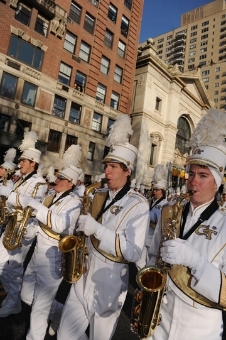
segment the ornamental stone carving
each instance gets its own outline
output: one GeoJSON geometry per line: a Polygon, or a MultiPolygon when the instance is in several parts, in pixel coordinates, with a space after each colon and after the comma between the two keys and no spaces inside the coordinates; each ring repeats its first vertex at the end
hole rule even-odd
{"type": "Polygon", "coordinates": [[[18,0],[10,0],[10,5],[11,7],[16,9],[17,8],[18,0]]]}

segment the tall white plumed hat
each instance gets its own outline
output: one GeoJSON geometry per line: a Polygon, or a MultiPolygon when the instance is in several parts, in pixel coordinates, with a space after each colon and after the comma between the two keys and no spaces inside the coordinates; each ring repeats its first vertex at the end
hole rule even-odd
{"type": "Polygon", "coordinates": [[[152,188],[155,189],[161,189],[165,190],[167,185],[166,177],[166,173],[163,165],[159,164],[155,166],[154,171],[153,177],[152,180],[152,188]]]}
{"type": "Polygon", "coordinates": [[[57,177],[55,175],[55,168],[52,166],[50,166],[47,171],[46,178],[49,184],[50,183],[54,183],[57,177]]]}
{"type": "Polygon", "coordinates": [[[192,148],[192,155],[188,156],[186,163],[188,165],[192,164],[203,165],[208,166],[215,180],[218,187],[220,186],[224,175],[224,170],[226,166],[226,144],[225,140],[226,134],[226,113],[222,111],[218,111],[214,109],[209,109],[206,115],[201,119],[193,133],[190,140],[186,145],[192,148]]]}
{"type": "Polygon", "coordinates": [[[130,117],[126,114],[121,114],[110,128],[110,132],[108,137],[106,141],[110,148],[109,152],[103,160],[102,163],[109,162],[115,162],[124,164],[128,169],[132,171],[134,169],[134,165],[137,154],[137,148],[129,143],[129,135],[132,135],[133,131],[132,129],[130,117]]]}
{"type": "Polygon", "coordinates": [[[22,152],[21,156],[20,156],[19,160],[23,159],[27,159],[34,162],[38,163],[40,162],[41,152],[41,151],[35,148],[35,145],[38,139],[37,133],[34,131],[30,131],[26,133],[25,132],[24,138],[19,148],[22,152]]]}
{"type": "Polygon", "coordinates": [[[11,148],[7,150],[4,157],[4,161],[1,165],[2,168],[6,169],[7,172],[10,173],[14,171],[16,167],[16,164],[13,162],[16,155],[16,150],[15,148],[11,148]]]}
{"type": "Polygon", "coordinates": [[[82,174],[82,169],[77,167],[78,163],[80,162],[81,156],[81,148],[79,145],[75,145],[73,144],[64,153],[62,162],[63,166],[61,170],[57,173],[57,177],[61,177],[67,179],[75,185],[76,185],[80,175],[82,174]]]}

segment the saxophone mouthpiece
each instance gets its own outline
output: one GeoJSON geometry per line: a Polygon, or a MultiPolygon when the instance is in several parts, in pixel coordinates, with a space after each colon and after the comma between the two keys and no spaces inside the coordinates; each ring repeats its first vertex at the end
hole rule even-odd
{"type": "Polygon", "coordinates": [[[188,192],[191,196],[197,192],[197,190],[188,190],[188,192]]]}

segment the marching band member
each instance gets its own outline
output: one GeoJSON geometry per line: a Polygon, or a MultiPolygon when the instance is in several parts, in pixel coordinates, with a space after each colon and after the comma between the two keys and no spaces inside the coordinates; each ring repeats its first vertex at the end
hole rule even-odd
{"type": "Polygon", "coordinates": [[[37,231],[37,240],[34,252],[25,272],[22,285],[21,296],[22,300],[28,305],[32,305],[32,309],[30,317],[30,328],[26,337],[27,340],[43,340],[45,337],[49,313],[59,285],[62,280],[61,267],[61,253],[58,247],[60,238],[63,236],[73,234],[80,211],[81,202],[77,195],[73,193],[74,188],[81,173],[81,169],[77,168],[77,164],[80,160],[81,154],[81,149],[79,145],[71,145],[65,152],[63,158],[63,168],[55,175],[57,176],[54,188],[56,195],[47,197],[42,203],[37,202],[34,198],[23,196],[18,196],[24,207],[29,206],[33,208],[36,217],[32,223],[32,227],[37,231]]]}
{"type": "MultiPolygon", "coordinates": [[[[0,317],[5,317],[11,314],[16,314],[21,312],[21,302],[20,293],[23,274],[23,263],[27,253],[35,237],[35,234],[31,228],[27,228],[26,233],[22,240],[22,246],[13,250],[7,250],[3,245],[3,240],[6,230],[2,235],[0,241],[0,280],[3,285],[4,289],[7,293],[7,297],[3,300],[0,310],[0,317]]],[[[15,183],[14,187],[2,186],[0,188],[0,195],[8,197],[7,204],[9,211],[14,211],[18,205],[21,209],[21,203],[18,199],[18,194],[29,196],[31,196],[37,183],[45,183],[45,180],[36,173],[40,159],[41,153],[38,149],[35,148],[35,144],[37,140],[37,135],[35,131],[30,131],[25,135],[21,145],[19,147],[22,153],[19,159],[20,171],[22,175],[21,179],[15,183]]],[[[35,200],[40,201],[44,195],[48,185],[41,185],[38,189],[35,200]]]]}
{"type": "Polygon", "coordinates": [[[13,162],[16,155],[16,149],[12,148],[9,148],[4,157],[4,160],[3,164],[0,165],[0,186],[4,185],[4,179],[6,175],[6,185],[9,187],[13,188],[13,182],[11,178],[13,172],[14,172],[16,166],[17,165],[13,162]]]}
{"type": "Polygon", "coordinates": [[[129,143],[127,133],[132,133],[130,119],[128,115],[121,115],[112,126],[107,142],[110,146],[110,151],[103,161],[105,165],[105,173],[108,187],[104,202],[100,203],[98,192],[94,195],[93,206],[93,214],[96,206],[99,211],[99,216],[83,215],[79,216],[79,230],[84,232],[88,237],[88,271],[72,286],[64,308],[58,332],[58,340],[65,340],[88,339],[85,333],[87,326],[90,325],[90,334],[89,339],[96,340],[107,340],[111,339],[115,331],[118,319],[126,297],[128,287],[129,263],[138,261],[141,255],[149,223],[148,204],[144,197],[130,188],[130,176],[138,150],[129,143]]]}
{"type": "MultiPolygon", "coordinates": [[[[184,205],[180,226],[180,233],[176,239],[163,241],[163,245],[160,249],[162,260],[172,266],[167,277],[167,285],[168,289],[167,296],[168,303],[161,305],[160,311],[162,320],[150,339],[157,340],[198,340],[202,339],[209,340],[221,340],[223,331],[222,310],[226,308],[226,212],[221,211],[215,197],[216,192],[221,184],[226,164],[226,145],[225,140],[226,118],[225,112],[218,112],[212,109],[201,119],[194,132],[188,145],[193,149],[192,154],[187,159],[187,171],[189,175],[187,183],[187,189],[192,191],[189,202],[184,205]]],[[[151,256],[150,264],[154,264],[159,248],[161,237],[161,231],[167,223],[159,221],[151,245],[151,256]]],[[[162,216],[167,208],[163,207],[162,216]]]]}

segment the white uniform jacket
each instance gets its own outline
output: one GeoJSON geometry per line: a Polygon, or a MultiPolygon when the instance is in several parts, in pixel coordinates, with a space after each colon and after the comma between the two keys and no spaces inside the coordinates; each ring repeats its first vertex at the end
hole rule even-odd
{"type": "MultiPolygon", "coordinates": [[[[222,316],[222,311],[217,309],[206,307],[194,301],[180,290],[172,281],[168,276],[167,282],[168,290],[167,296],[168,304],[162,304],[161,308],[162,320],[151,339],[172,340],[203,340],[221,340],[223,329],[222,316]]],[[[187,241],[207,259],[208,263],[204,271],[199,278],[193,276],[191,282],[191,288],[215,303],[222,303],[226,305],[226,280],[225,276],[226,272],[226,213],[222,212],[218,209],[209,219],[208,221],[204,221],[188,239],[187,241]]],[[[196,222],[201,213],[206,209],[210,202],[193,209],[190,204],[190,210],[186,222],[184,230],[184,236],[196,222]]],[[[150,260],[150,264],[154,264],[156,255],[158,251],[161,234],[161,218],[156,228],[150,250],[152,255],[150,260]]]]}
{"type": "MultiPolygon", "coordinates": [[[[116,314],[114,319],[116,320],[124,303],[126,295],[128,283],[128,264],[124,263],[117,263],[105,257],[94,248],[89,237],[88,237],[88,246],[89,250],[88,263],[88,271],[74,286],[77,295],[84,307],[88,318],[95,311],[99,316],[116,314]]],[[[149,207],[145,198],[140,194],[130,189],[125,196],[110,207],[102,216],[102,224],[106,229],[99,245],[99,248],[109,254],[118,256],[119,251],[124,259],[129,262],[135,262],[140,259],[149,225],[149,207]]],[[[105,206],[112,200],[108,199],[105,206]]]]}

